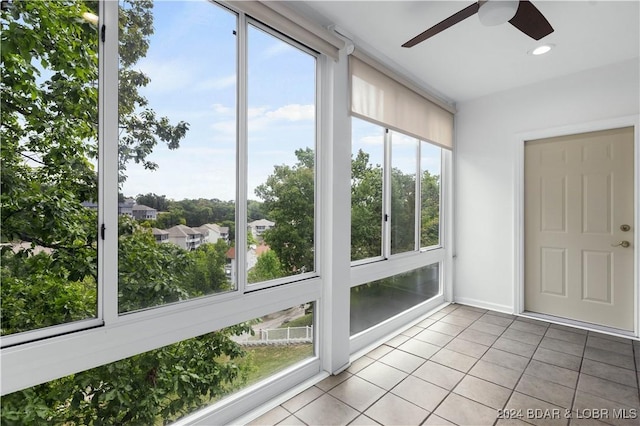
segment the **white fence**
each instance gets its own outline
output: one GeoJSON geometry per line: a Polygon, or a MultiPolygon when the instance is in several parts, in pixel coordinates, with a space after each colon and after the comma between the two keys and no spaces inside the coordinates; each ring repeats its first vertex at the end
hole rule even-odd
{"type": "Polygon", "coordinates": [[[313,326],[303,326],[301,327],[293,327],[270,329],[261,329],[257,330],[254,336],[247,334],[234,338],[238,343],[248,345],[283,345],[295,343],[311,343],[313,340],[313,326]]]}

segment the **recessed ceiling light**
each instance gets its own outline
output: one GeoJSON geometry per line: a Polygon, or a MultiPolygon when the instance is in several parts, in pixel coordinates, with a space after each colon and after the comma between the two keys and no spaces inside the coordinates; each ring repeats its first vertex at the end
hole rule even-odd
{"type": "Polygon", "coordinates": [[[528,54],[538,56],[546,53],[553,49],[556,46],[552,44],[546,44],[537,47],[529,51],[528,54]]]}

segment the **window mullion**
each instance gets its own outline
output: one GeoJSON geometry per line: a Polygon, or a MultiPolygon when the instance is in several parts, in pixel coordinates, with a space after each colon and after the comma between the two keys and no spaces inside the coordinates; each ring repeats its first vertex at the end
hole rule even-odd
{"type": "Polygon", "coordinates": [[[393,219],[391,216],[391,199],[392,195],[391,180],[392,173],[391,172],[391,133],[389,129],[385,129],[384,142],[384,156],[383,179],[383,201],[382,218],[383,222],[382,251],[383,258],[388,259],[391,254],[391,222],[393,219]]]}
{"type": "Polygon", "coordinates": [[[106,323],[110,324],[118,319],[118,177],[119,173],[118,148],[118,119],[118,92],[111,89],[119,86],[118,67],[118,16],[119,2],[105,1],[101,3],[101,31],[104,37],[100,42],[99,60],[99,158],[98,162],[99,178],[99,227],[104,226],[104,239],[99,238],[98,243],[99,256],[98,273],[98,298],[99,312],[106,323]]]}
{"type": "Polygon", "coordinates": [[[421,160],[421,153],[422,143],[420,140],[416,140],[416,170],[415,193],[414,201],[415,207],[415,214],[414,218],[415,222],[414,250],[419,251],[421,247],[421,200],[422,192],[421,185],[422,187],[421,160]]]}
{"type": "Polygon", "coordinates": [[[234,274],[238,290],[240,294],[244,293],[247,281],[246,252],[248,230],[247,225],[247,213],[248,173],[248,80],[247,76],[248,70],[248,20],[246,15],[240,11],[238,16],[237,47],[238,56],[237,73],[237,156],[237,193],[236,200],[235,269],[234,274]]]}

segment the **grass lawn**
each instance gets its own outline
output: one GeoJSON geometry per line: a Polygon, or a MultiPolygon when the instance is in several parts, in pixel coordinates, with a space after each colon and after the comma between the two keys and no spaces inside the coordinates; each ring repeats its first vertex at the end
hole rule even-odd
{"type": "Polygon", "coordinates": [[[253,364],[254,368],[249,375],[247,382],[245,386],[252,384],[273,374],[313,355],[313,343],[305,343],[307,344],[283,345],[272,345],[249,347],[245,349],[251,354],[251,359],[249,362],[253,364]]]}

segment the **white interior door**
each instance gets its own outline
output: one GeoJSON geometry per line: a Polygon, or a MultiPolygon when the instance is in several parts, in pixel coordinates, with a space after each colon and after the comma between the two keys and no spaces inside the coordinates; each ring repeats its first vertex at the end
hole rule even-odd
{"type": "Polygon", "coordinates": [[[552,315],[625,330],[633,330],[634,314],[634,186],[633,128],[624,128],[525,142],[525,307],[527,311],[552,315]]]}

